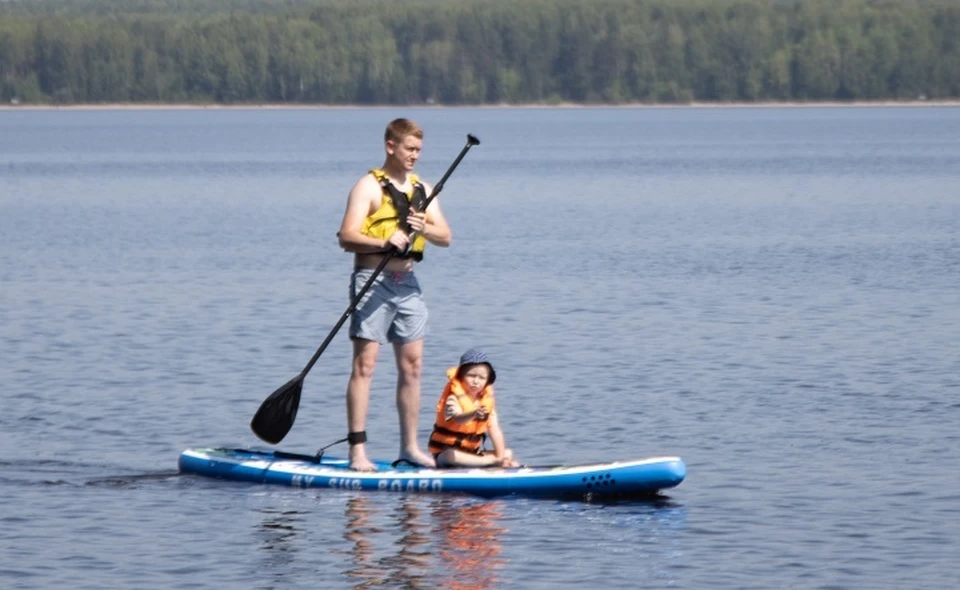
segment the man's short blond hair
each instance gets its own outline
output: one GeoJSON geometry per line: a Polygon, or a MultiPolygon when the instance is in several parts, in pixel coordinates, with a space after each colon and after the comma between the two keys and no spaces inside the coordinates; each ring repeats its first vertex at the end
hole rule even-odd
{"type": "Polygon", "coordinates": [[[404,138],[411,135],[421,140],[423,139],[423,131],[421,127],[411,120],[403,118],[399,118],[390,122],[387,126],[385,132],[385,141],[392,141],[396,143],[402,142],[404,138]]]}

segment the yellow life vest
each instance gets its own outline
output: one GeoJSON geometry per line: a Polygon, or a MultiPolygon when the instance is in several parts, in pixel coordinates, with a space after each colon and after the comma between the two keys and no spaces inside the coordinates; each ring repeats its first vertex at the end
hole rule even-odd
{"type": "Polygon", "coordinates": [[[456,396],[464,414],[475,411],[478,406],[485,408],[489,418],[494,409],[494,391],[491,385],[486,386],[475,402],[467,393],[462,383],[456,377],[458,367],[453,367],[446,372],[449,380],[437,405],[436,423],[429,439],[429,451],[435,454],[452,447],[468,452],[480,453],[488,425],[488,418],[480,420],[475,418],[462,423],[454,419],[446,420],[445,409],[449,396],[456,396]]]}
{"type": "MultiPolygon", "coordinates": [[[[361,229],[362,234],[378,239],[387,240],[400,227],[409,233],[410,229],[406,224],[407,213],[410,207],[421,211],[426,201],[425,187],[419,181],[418,175],[412,174],[408,175],[413,189],[409,193],[405,193],[396,188],[382,169],[374,169],[370,171],[382,187],[383,197],[379,208],[366,218],[361,229]]],[[[399,258],[411,258],[417,261],[422,260],[426,243],[426,239],[421,235],[417,235],[414,239],[412,246],[406,253],[395,255],[399,258]]]]}

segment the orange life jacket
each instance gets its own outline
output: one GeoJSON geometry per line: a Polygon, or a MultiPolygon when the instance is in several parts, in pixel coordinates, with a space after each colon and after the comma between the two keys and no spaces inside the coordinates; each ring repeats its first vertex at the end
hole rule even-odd
{"type": "Polygon", "coordinates": [[[492,385],[487,385],[480,394],[476,402],[467,394],[464,386],[456,376],[458,367],[453,367],[446,372],[449,380],[438,403],[435,425],[429,440],[429,450],[433,453],[439,453],[448,448],[456,448],[467,452],[480,453],[488,425],[488,420],[494,409],[494,393],[492,385]],[[481,420],[473,418],[465,422],[459,422],[455,419],[446,420],[445,409],[449,396],[456,396],[463,413],[474,412],[478,406],[486,409],[488,418],[481,420]]]}

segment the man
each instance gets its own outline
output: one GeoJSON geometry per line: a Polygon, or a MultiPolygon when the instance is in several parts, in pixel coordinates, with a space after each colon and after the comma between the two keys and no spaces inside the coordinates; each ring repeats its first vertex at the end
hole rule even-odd
{"type": "Polygon", "coordinates": [[[358,181],[350,192],[339,234],[340,247],[355,254],[354,271],[351,280],[351,298],[357,295],[387,252],[395,248],[399,253],[393,256],[352,314],[349,333],[353,344],[352,370],[347,389],[347,412],[350,468],[361,471],[376,470],[366,453],[365,423],[368,409],[370,386],[381,344],[388,341],[393,345],[398,373],[396,399],[400,425],[400,459],[419,465],[436,466],[432,456],[420,450],[416,439],[420,405],[420,376],[427,311],[417,279],[413,272],[415,262],[421,260],[426,242],[446,248],[451,242],[451,232],[436,199],[422,212],[423,202],[432,190],[413,173],[422,148],[423,132],[417,124],[407,119],[396,119],[388,124],[384,135],[386,157],[382,168],[373,170],[358,181]]]}

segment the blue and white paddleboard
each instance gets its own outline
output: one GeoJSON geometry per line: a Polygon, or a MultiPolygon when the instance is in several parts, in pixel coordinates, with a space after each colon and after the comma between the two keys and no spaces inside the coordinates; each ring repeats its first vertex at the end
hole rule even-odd
{"type": "Polygon", "coordinates": [[[376,462],[377,472],[359,472],[348,469],[348,460],[323,456],[319,461],[314,456],[272,451],[218,448],[192,448],[182,452],[179,459],[180,472],[221,479],[302,487],[421,493],[462,493],[489,497],[511,495],[534,497],[575,497],[596,499],[654,495],[659,491],[677,486],[685,479],[686,467],[679,457],[661,457],[586,465],[503,468],[470,468],[436,469],[401,465],[396,467],[387,462],[376,462]]]}

